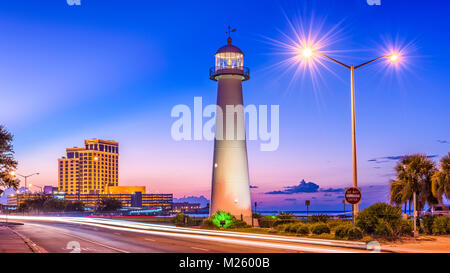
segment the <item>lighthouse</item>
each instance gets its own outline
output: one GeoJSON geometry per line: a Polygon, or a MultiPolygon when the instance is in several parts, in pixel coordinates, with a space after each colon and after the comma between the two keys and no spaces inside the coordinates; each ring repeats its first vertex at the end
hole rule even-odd
{"type": "Polygon", "coordinates": [[[218,83],[217,92],[217,104],[214,148],[210,216],[218,211],[223,211],[231,213],[237,219],[241,219],[250,224],[252,219],[247,152],[245,134],[245,120],[243,103],[242,82],[249,79],[249,69],[244,66],[244,54],[239,48],[232,44],[232,40],[230,35],[227,40],[227,44],[221,47],[215,54],[215,66],[210,69],[210,79],[218,83]]]}

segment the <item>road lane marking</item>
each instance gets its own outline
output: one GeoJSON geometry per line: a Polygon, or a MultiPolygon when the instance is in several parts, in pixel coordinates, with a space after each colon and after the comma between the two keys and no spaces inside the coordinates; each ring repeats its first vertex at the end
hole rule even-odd
{"type": "Polygon", "coordinates": [[[145,239],[143,240],[150,241],[154,242],[155,240],[147,238],[143,238],[145,239]]]}
{"type": "Polygon", "coordinates": [[[209,250],[201,248],[195,247],[190,247],[193,249],[204,251],[208,252],[209,250]]]}
{"type": "MultiPolygon", "coordinates": [[[[117,248],[107,245],[94,241],[88,239],[75,235],[67,233],[61,231],[57,231],[58,233],[63,234],[67,236],[69,236],[94,244],[107,248],[120,252],[125,253],[130,253],[130,252],[117,248]]],[[[32,225],[36,226],[36,225],[37,224],[29,224],[32,225]]],[[[38,226],[40,226],[41,225],[37,225],[38,226]]],[[[54,229],[56,229],[55,227],[54,229]]]]}

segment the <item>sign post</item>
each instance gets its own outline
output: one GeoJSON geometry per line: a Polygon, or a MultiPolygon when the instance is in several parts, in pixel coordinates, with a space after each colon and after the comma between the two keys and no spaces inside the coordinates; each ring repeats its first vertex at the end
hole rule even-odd
{"type": "Polygon", "coordinates": [[[345,202],[352,204],[352,216],[353,226],[355,226],[355,205],[359,203],[361,200],[361,192],[359,188],[355,187],[349,187],[351,188],[346,188],[345,193],[345,202]]]}
{"type": "Polygon", "coordinates": [[[307,209],[307,220],[309,215],[309,210],[310,200],[305,200],[305,205],[307,209]]]}

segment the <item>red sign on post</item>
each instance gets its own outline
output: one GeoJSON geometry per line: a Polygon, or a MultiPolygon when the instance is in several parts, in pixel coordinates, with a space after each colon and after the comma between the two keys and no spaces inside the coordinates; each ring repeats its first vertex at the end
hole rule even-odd
{"type": "Polygon", "coordinates": [[[361,192],[359,188],[353,187],[349,187],[351,188],[347,188],[345,192],[345,201],[350,204],[355,205],[353,204],[358,204],[361,200],[361,192]]]}

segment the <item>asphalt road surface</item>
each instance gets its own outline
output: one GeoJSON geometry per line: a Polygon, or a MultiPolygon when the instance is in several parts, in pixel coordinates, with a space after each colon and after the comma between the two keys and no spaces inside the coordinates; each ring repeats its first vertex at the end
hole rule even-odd
{"type": "Polygon", "coordinates": [[[327,245],[327,240],[303,241],[294,237],[290,238],[279,236],[263,235],[227,232],[218,232],[203,230],[180,228],[130,222],[117,220],[111,221],[88,219],[62,221],[55,218],[42,220],[38,219],[20,219],[24,224],[9,227],[36,245],[38,252],[60,253],[71,252],[94,253],[167,253],[177,252],[190,253],[252,253],[315,252],[367,252],[362,244],[348,247],[340,245],[327,245]]]}

